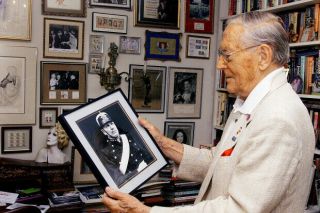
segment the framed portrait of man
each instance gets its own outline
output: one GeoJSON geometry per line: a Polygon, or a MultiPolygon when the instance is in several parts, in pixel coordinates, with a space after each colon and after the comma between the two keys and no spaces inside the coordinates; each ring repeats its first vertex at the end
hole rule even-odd
{"type": "Polygon", "coordinates": [[[103,188],[107,186],[116,188],[125,193],[129,193],[141,185],[167,164],[166,160],[149,134],[144,128],[139,125],[137,114],[131,106],[122,91],[119,89],[98,98],[91,102],[76,108],[70,112],[59,116],[59,120],[61,124],[66,131],[81,155],[84,159],[100,184],[103,188]]]}

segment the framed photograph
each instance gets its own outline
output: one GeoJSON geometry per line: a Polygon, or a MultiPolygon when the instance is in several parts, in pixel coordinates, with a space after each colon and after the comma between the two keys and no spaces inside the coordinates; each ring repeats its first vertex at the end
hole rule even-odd
{"type": "Polygon", "coordinates": [[[202,92],[203,72],[203,68],[191,68],[173,67],[169,67],[169,82],[168,95],[167,114],[167,118],[201,118],[201,100],[202,92]]]}
{"type": "Polygon", "coordinates": [[[104,52],[105,41],[105,37],[102,35],[90,35],[89,40],[89,49],[90,53],[97,54],[103,54],[104,52]]]}
{"type": "Polygon", "coordinates": [[[84,27],[84,21],[58,19],[44,18],[44,44],[43,57],[46,58],[81,59],[83,59],[84,27]]]}
{"type": "Polygon", "coordinates": [[[185,21],[185,32],[194,33],[206,33],[211,34],[213,33],[214,5],[214,0],[186,0],[185,21]]]}
{"type": "Polygon", "coordinates": [[[76,184],[82,184],[97,183],[97,181],[95,177],[91,171],[89,167],[86,163],[82,158],[80,154],[77,149],[73,146],[72,149],[72,154],[71,158],[73,169],[73,182],[76,184]]]}
{"type": "Polygon", "coordinates": [[[204,37],[200,36],[188,35],[187,38],[187,44],[186,57],[193,58],[205,59],[209,59],[210,57],[210,37],[204,37]]]}
{"type": "Polygon", "coordinates": [[[128,93],[129,101],[137,112],[156,113],[163,113],[164,111],[165,96],[166,78],[166,72],[167,68],[164,66],[149,66],[137,65],[131,64],[129,73],[131,79],[129,82],[129,95],[128,93]]]}
{"type": "Polygon", "coordinates": [[[130,9],[131,7],[131,0],[120,0],[116,1],[108,0],[90,0],[90,6],[107,7],[111,8],[124,9],[130,9]]]}
{"type": "Polygon", "coordinates": [[[145,52],[145,60],[160,60],[164,61],[168,60],[177,61],[181,61],[180,54],[181,45],[180,42],[181,37],[181,33],[176,33],[158,32],[154,32],[146,30],[145,52]]]}
{"type": "Polygon", "coordinates": [[[0,46],[0,65],[2,70],[0,74],[1,84],[0,109],[0,124],[35,124],[36,120],[36,85],[37,79],[36,75],[37,65],[37,48],[28,47],[6,46],[0,46]]]}
{"type": "Polygon", "coordinates": [[[134,9],[135,12],[134,19],[135,26],[148,27],[166,28],[179,29],[180,25],[180,0],[160,0],[156,1],[152,0],[135,0],[135,4],[134,9]]]}
{"type": "Polygon", "coordinates": [[[104,66],[104,55],[102,54],[90,54],[89,57],[89,72],[87,73],[96,74],[97,74],[101,72],[101,68],[105,67],[104,66]]]}
{"type": "Polygon", "coordinates": [[[61,1],[53,0],[42,0],[42,14],[45,15],[67,16],[80,17],[86,17],[86,2],[82,0],[65,0],[61,1]]]}
{"type": "Polygon", "coordinates": [[[26,40],[31,41],[32,23],[32,9],[31,0],[24,0],[14,1],[2,0],[0,3],[0,16],[2,17],[0,20],[0,39],[26,40]]]}
{"type": "Polygon", "coordinates": [[[80,106],[67,114],[59,116],[59,121],[68,134],[77,149],[86,162],[100,184],[104,188],[108,186],[116,188],[123,192],[129,193],[149,179],[162,168],[167,164],[167,162],[151,136],[138,122],[138,115],[131,106],[121,90],[117,89],[96,99],[92,102],[80,106]]]}
{"type": "Polygon", "coordinates": [[[1,153],[3,154],[24,153],[32,152],[32,127],[30,126],[17,126],[15,127],[2,127],[1,132],[1,153]]]}
{"type": "Polygon", "coordinates": [[[117,33],[126,34],[127,32],[128,17],[125,15],[117,15],[113,14],[101,13],[93,12],[92,15],[92,31],[94,32],[98,32],[117,33]]]}
{"type": "Polygon", "coordinates": [[[195,123],[193,122],[172,122],[166,121],[164,125],[164,133],[167,137],[172,139],[180,143],[185,144],[192,146],[193,146],[194,134],[194,129],[195,123]]]}
{"type": "Polygon", "coordinates": [[[132,54],[140,54],[141,44],[141,39],[140,37],[136,37],[120,36],[119,43],[119,53],[132,54]]]}
{"type": "Polygon", "coordinates": [[[39,127],[42,128],[49,128],[54,127],[57,121],[58,113],[58,108],[56,107],[43,107],[39,108],[39,115],[40,123],[39,127]]]}
{"type": "Polygon", "coordinates": [[[41,80],[40,87],[41,87],[40,98],[41,104],[79,104],[86,103],[86,63],[60,62],[41,61],[41,72],[40,76],[41,80]]]}

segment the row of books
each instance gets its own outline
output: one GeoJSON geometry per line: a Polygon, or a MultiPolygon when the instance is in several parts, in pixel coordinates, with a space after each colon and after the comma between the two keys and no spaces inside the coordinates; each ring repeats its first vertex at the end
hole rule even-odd
{"type": "Polygon", "coordinates": [[[233,107],[234,101],[235,101],[235,97],[229,96],[227,92],[217,92],[217,100],[216,98],[217,103],[215,125],[216,127],[223,128],[230,113],[233,107]]]}

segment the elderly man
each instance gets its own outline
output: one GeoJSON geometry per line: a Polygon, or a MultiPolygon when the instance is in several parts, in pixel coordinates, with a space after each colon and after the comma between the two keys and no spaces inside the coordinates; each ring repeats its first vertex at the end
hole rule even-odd
{"type": "Polygon", "coordinates": [[[114,212],[146,212],[205,213],[227,212],[234,213],[242,212],[263,213],[269,212],[286,213],[300,213],[304,211],[309,189],[315,143],[313,128],[306,108],[288,83],[283,66],[288,62],[288,38],[287,33],[283,28],[281,19],[269,13],[252,12],[235,17],[230,20],[224,32],[220,46],[217,68],[224,71],[226,78],[228,92],[237,95],[237,100],[226,124],[221,140],[214,150],[202,150],[185,145],[179,144],[163,136],[158,129],[144,119],[140,119],[140,123],[152,134],[166,156],[172,159],[177,165],[177,174],[179,178],[202,182],[201,189],[194,205],[181,207],[148,207],[138,202],[135,198],[107,187],[103,200],[104,204],[114,212]]]}

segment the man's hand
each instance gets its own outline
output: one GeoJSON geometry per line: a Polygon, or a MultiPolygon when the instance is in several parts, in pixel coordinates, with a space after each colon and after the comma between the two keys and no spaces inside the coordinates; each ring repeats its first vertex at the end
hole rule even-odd
{"type": "Polygon", "coordinates": [[[139,118],[139,124],[148,130],[149,132],[153,137],[162,150],[162,151],[166,151],[162,149],[165,148],[165,141],[166,137],[160,132],[160,130],[151,123],[145,119],[143,118],[139,118]]]}
{"type": "Polygon", "coordinates": [[[132,196],[115,190],[109,187],[106,187],[104,195],[102,199],[102,201],[105,205],[111,212],[112,213],[149,213],[150,211],[150,207],[146,206],[139,201],[139,200],[132,196]]]}

